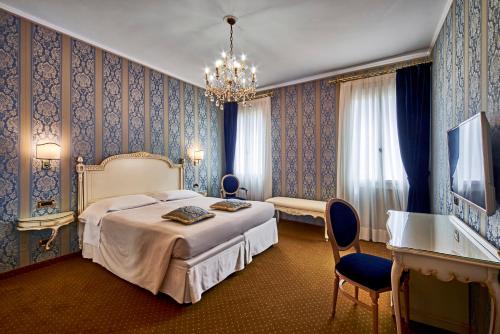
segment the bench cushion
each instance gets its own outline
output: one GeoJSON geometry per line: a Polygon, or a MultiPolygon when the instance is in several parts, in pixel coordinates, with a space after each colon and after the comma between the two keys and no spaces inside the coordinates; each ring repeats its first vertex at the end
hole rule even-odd
{"type": "Polygon", "coordinates": [[[322,201],[311,200],[286,197],[272,197],[265,201],[273,204],[277,206],[286,207],[302,210],[305,210],[324,213],[326,206],[326,202],[322,201]]]}

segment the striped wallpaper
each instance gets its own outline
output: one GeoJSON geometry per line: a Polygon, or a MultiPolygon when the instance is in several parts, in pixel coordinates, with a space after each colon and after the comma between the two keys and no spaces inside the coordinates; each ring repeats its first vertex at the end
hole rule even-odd
{"type": "Polygon", "coordinates": [[[500,15],[500,0],[455,0],[449,11],[433,50],[433,68],[432,79],[433,83],[432,142],[432,203],[434,213],[455,214],[466,222],[496,247],[500,247],[500,209],[492,217],[487,217],[474,208],[461,201],[458,206],[454,206],[449,187],[446,132],[468,118],[481,111],[485,111],[492,130],[493,153],[495,184],[498,200],[500,192],[500,71],[500,29],[498,19],[500,15]]]}
{"type": "Polygon", "coordinates": [[[321,200],[325,200],[336,195],[336,139],[337,95],[336,86],[328,84],[326,79],[276,89],[271,100],[272,140],[272,172],[273,196],[282,196],[321,200]]]}
{"type": "MultiPolygon", "coordinates": [[[[196,147],[206,150],[206,158],[197,169],[190,165],[186,168],[186,187],[197,182],[212,195],[217,195],[222,161],[220,114],[204,97],[203,90],[61,34],[0,11],[0,138],[1,146],[0,175],[0,272],[68,253],[77,249],[77,239],[75,225],[62,229],[51,252],[41,252],[37,241],[50,232],[19,233],[14,229],[17,216],[31,216],[76,208],[74,160],[80,154],[87,163],[98,163],[110,155],[141,150],[166,155],[175,162],[196,147]],[[63,156],[51,171],[41,170],[40,161],[33,158],[35,143],[45,140],[53,140],[62,144],[63,156]],[[36,210],[36,200],[56,198],[57,208],[36,210]]],[[[447,183],[445,132],[480,110],[485,110],[492,126],[494,142],[500,142],[499,79],[500,58],[498,26],[499,2],[487,0],[455,0],[433,50],[432,190],[433,210],[438,213],[454,212],[498,247],[500,243],[500,210],[487,219],[465,204],[453,206],[447,183]]],[[[337,86],[329,85],[326,79],[276,89],[271,100],[272,126],[272,195],[324,200],[336,194],[336,154],[337,86]]],[[[500,176],[500,148],[494,145],[495,174],[500,176]]]]}
{"type": "Polygon", "coordinates": [[[49,236],[50,230],[20,233],[15,230],[16,218],[41,215],[76,209],[76,176],[74,170],[76,157],[82,156],[87,164],[99,163],[108,156],[126,152],[145,151],[166,155],[176,163],[194,149],[203,149],[206,153],[204,161],[196,169],[188,160],[185,173],[186,188],[190,188],[197,182],[212,195],[218,195],[221,166],[220,112],[206,100],[203,90],[59,33],[0,10],[0,176],[0,272],[76,251],[78,247],[76,223],[61,229],[52,249],[46,253],[41,250],[38,241],[49,236]],[[34,158],[35,144],[44,141],[52,141],[62,144],[62,160],[54,162],[52,170],[41,170],[41,162],[34,158]],[[56,208],[36,209],[37,200],[56,199],[56,208]]]}

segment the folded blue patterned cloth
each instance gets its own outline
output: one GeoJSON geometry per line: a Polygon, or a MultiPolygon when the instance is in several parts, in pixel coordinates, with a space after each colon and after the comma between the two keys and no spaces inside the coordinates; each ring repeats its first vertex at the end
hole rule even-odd
{"type": "Polygon", "coordinates": [[[215,203],[210,206],[211,209],[221,210],[225,211],[234,212],[239,210],[245,208],[251,207],[251,203],[240,200],[234,199],[228,199],[230,200],[225,200],[218,202],[215,203]]]}
{"type": "Polygon", "coordinates": [[[167,219],[179,222],[183,224],[189,225],[202,220],[213,217],[216,215],[202,208],[195,206],[184,206],[167,213],[161,216],[163,219],[167,219]]]}

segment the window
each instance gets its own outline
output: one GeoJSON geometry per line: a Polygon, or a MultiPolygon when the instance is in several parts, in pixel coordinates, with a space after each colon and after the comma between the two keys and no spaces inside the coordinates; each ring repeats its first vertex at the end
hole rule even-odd
{"type": "Polygon", "coordinates": [[[360,237],[364,239],[378,241],[387,241],[385,225],[387,210],[405,210],[408,188],[407,178],[402,161],[400,152],[397,125],[396,86],[395,73],[371,78],[353,81],[341,84],[339,119],[338,195],[353,204],[357,208],[362,224],[360,237]]]}
{"type": "Polygon", "coordinates": [[[248,188],[249,199],[258,200],[264,200],[272,196],[271,153],[271,116],[270,97],[249,102],[246,107],[242,107],[238,112],[236,142],[235,159],[234,166],[235,174],[240,180],[240,186],[248,188]]]}

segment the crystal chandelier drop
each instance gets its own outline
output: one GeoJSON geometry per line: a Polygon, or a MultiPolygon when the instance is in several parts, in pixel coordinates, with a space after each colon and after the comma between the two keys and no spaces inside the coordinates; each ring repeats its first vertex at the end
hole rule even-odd
{"type": "Polygon", "coordinates": [[[215,68],[213,71],[207,67],[205,69],[205,77],[206,87],[205,96],[209,97],[212,102],[215,101],[216,106],[223,110],[224,103],[229,102],[237,102],[245,105],[247,101],[255,97],[256,91],[256,66],[248,67],[246,57],[243,53],[238,60],[233,51],[233,26],[236,22],[236,17],[229,15],[224,17],[224,21],[230,25],[230,43],[229,54],[224,51],[221,54],[221,58],[215,62],[215,68]]]}

